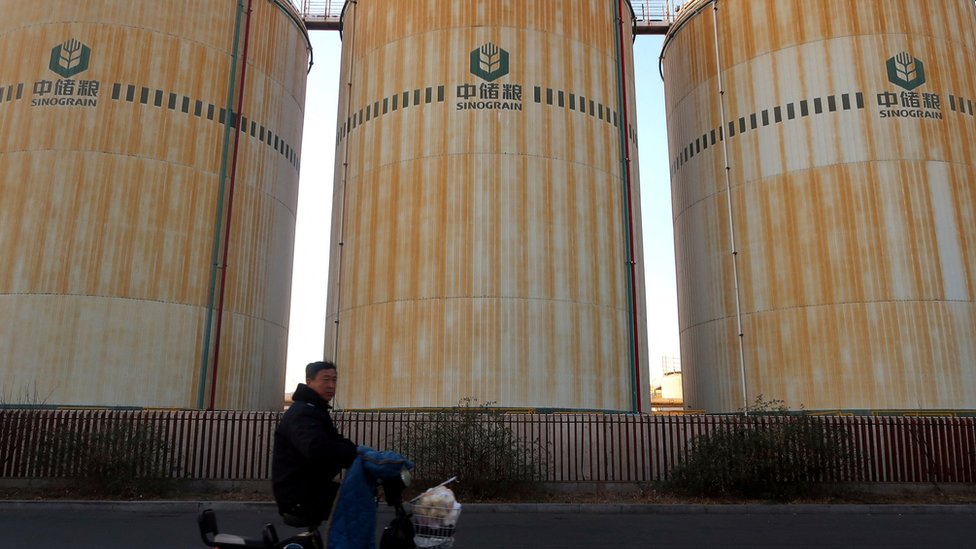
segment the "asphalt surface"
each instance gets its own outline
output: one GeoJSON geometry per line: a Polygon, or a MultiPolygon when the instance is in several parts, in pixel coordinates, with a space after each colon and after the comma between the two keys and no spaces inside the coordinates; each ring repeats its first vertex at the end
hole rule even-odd
{"type": "MultiPolygon", "coordinates": [[[[458,526],[455,549],[505,548],[550,549],[584,549],[669,547],[774,548],[876,547],[895,548],[976,548],[976,505],[718,505],[470,504],[464,506],[458,526]]],[[[258,538],[263,524],[271,521],[282,537],[297,530],[281,524],[272,504],[227,502],[28,502],[0,501],[0,547],[70,547],[76,549],[132,548],[157,549],[203,548],[194,519],[202,508],[215,509],[220,531],[258,538]]],[[[393,515],[389,509],[381,506],[377,522],[377,534],[393,515]]]]}

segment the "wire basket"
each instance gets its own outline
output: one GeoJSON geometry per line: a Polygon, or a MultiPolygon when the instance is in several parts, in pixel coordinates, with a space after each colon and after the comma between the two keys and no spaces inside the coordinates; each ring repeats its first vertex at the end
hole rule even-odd
{"type": "Polygon", "coordinates": [[[461,509],[461,505],[455,502],[453,508],[434,507],[414,504],[412,508],[412,520],[414,528],[414,543],[419,548],[428,548],[447,549],[454,546],[454,534],[461,509]]]}

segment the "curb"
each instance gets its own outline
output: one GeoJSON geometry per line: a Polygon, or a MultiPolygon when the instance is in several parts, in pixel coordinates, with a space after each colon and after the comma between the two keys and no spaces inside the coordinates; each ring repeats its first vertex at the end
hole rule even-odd
{"type": "Polygon", "coordinates": [[[254,501],[191,501],[169,500],[147,501],[106,501],[84,500],[9,500],[0,502],[0,512],[14,510],[31,510],[42,509],[53,512],[66,512],[82,510],[96,510],[116,512],[155,513],[161,512],[180,513],[195,513],[201,510],[209,508],[219,511],[223,510],[267,512],[277,513],[276,506],[273,502],[254,501]]]}
{"type": "MultiPolygon", "coordinates": [[[[874,514],[878,515],[971,514],[976,515],[976,504],[767,504],[591,504],[529,504],[465,504],[464,509],[470,513],[616,514],[758,514],[781,515],[816,514],[874,514]]],[[[115,512],[156,513],[160,512],[179,513],[195,513],[207,508],[217,511],[251,511],[265,513],[276,513],[276,506],[273,502],[253,501],[61,501],[45,500],[10,500],[0,502],[0,511],[27,510],[43,509],[49,512],[66,512],[82,510],[97,510],[115,512]]],[[[386,506],[380,506],[380,514],[386,510],[386,506]]]]}
{"type": "Polygon", "coordinates": [[[907,505],[903,504],[711,504],[562,504],[468,504],[463,507],[470,512],[495,513],[534,513],[637,514],[756,514],[783,515],[816,514],[967,514],[976,514],[976,505],[954,504],[907,505]]]}

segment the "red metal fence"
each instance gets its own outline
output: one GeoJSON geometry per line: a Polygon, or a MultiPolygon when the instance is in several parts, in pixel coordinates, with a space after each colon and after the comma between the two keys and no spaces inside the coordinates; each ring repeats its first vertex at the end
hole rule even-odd
{"type": "MultiPolygon", "coordinates": [[[[73,451],[65,433],[106,434],[125,426],[123,438],[132,436],[132,428],[149,429],[163,437],[171,448],[166,454],[145,457],[174,478],[221,480],[261,480],[270,478],[271,441],[279,412],[243,412],[1,409],[0,414],[0,478],[69,478],[79,474],[71,460],[50,458],[73,451]]],[[[664,416],[597,414],[504,414],[501,421],[521,439],[529,442],[536,461],[546,462],[545,473],[548,482],[645,482],[666,478],[670,469],[687,455],[695,438],[748,421],[759,429],[778,418],[747,419],[737,416],[664,416]]],[[[912,482],[976,483],[976,418],[832,416],[812,418],[847,431],[852,443],[857,464],[840,480],[889,483],[912,482]]],[[[365,412],[338,412],[334,414],[339,427],[351,440],[379,449],[391,448],[404,428],[433,418],[423,413],[365,412]]],[[[126,451],[125,440],[113,440],[119,451],[126,451]]]]}

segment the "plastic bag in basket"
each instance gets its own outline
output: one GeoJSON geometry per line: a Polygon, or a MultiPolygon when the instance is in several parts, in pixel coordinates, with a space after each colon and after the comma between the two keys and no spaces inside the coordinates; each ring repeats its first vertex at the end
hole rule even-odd
{"type": "Polygon", "coordinates": [[[440,486],[429,490],[414,500],[412,511],[415,530],[415,544],[419,547],[428,548],[432,547],[445,548],[452,547],[454,531],[461,509],[461,504],[457,502],[452,491],[444,486],[440,486]]]}

